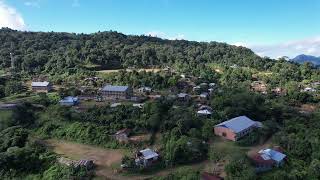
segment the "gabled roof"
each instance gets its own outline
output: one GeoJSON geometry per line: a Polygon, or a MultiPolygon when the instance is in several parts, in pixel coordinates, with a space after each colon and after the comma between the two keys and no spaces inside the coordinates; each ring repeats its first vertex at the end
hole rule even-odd
{"type": "Polygon", "coordinates": [[[107,85],[103,87],[102,91],[110,91],[119,92],[124,92],[125,91],[130,87],[126,86],[119,86],[107,85]]]}
{"type": "Polygon", "coordinates": [[[151,87],[145,86],[144,87],[140,87],[139,90],[151,91],[153,89],[151,87]]]}
{"type": "Polygon", "coordinates": [[[286,156],[286,155],[282,153],[272,149],[262,149],[264,150],[260,150],[259,153],[264,160],[269,160],[271,159],[277,162],[278,163],[282,161],[286,156]]]}
{"type": "Polygon", "coordinates": [[[33,87],[47,87],[50,83],[46,81],[42,82],[32,82],[31,85],[33,87]]]}
{"type": "Polygon", "coordinates": [[[205,110],[201,110],[197,111],[198,114],[209,115],[213,114],[212,113],[212,112],[206,109],[205,110]]]}
{"type": "Polygon", "coordinates": [[[206,92],[204,92],[200,94],[200,97],[202,97],[206,98],[209,94],[206,92]]]}
{"type": "Polygon", "coordinates": [[[236,133],[240,132],[252,126],[255,126],[257,122],[252,120],[245,116],[240,116],[221,123],[215,126],[216,127],[220,126],[225,127],[230,129],[236,133]]]}
{"type": "Polygon", "coordinates": [[[160,156],[155,152],[152,150],[148,148],[143,150],[142,151],[141,149],[140,154],[141,152],[144,158],[145,159],[149,159],[160,156]]]}
{"type": "Polygon", "coordinates": [[[62,103],[73,103],[78,101],[78,97],[68,96],[63,99],[58,102],[62,103]]]}
{"type": "Polygon", "coordinates": [[[198,110],[207,110],[212,111],[213,110],[212,107],[205,105],[201,105],[198,110]]]}
{"type": "Polygon", "coordinates": [[[209,83],[209,87],[210,86],[212,87],[216,85],[216,83],[209,83]]]}
{"type": "Polygon", "coordinates": [[[177,95],[179,98],[183,98],[189,96],[187,93],[180,93],[177,95]]]}

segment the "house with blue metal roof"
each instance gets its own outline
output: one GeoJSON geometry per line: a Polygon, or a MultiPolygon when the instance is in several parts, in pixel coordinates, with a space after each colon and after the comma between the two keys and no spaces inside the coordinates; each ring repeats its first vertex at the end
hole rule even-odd
{"type": "Polygon", "coordinates": [[[275,167],[279,167],[279,166],[283,165],[284,162],[286,158],[286,156],[281,150],[274,148],[265,148],[267,149],[263,149],[258,152],[251,155],[249,155],[249,157],[251,160],[255,167],[256,172],[262,172],[270,170],[275,167]]]}
{"type": "Polygon", "coordinates": [[[70,96],[66,97],[59,101],[60,105],[65,106],[73,106],[78,104],[79,102],[79,101],[78,97],[77,97],[70,96]]]}
{"type": "Polygon", "coordinates": [[[103,87],[101,91],[102,96],[107,99],[130,99],[133,94],[133,91],[131,87],[127,86],[119,86],[107,85],[103,87]]]}
{"type": "Polygon", "coordinates": [[[227,139],[234,141],[236,141],[242,137],[250,133],[254,128],[261,127],[262,125],[260,122],[254,121],[249,118],[246,116],[238,116],[240,117],[236,117],[229,120],[216,125],[214,128],[214,133],[219,136],[221,136],[227,139]]]}

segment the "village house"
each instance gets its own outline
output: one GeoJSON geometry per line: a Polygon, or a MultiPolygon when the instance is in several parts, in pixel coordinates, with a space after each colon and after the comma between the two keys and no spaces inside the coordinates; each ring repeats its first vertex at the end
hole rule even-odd
{"type": "Polygon", "coordinates": [[[191,99],[191,96],[186,93],[181,93],[177,94],[177,96],[180,101],[187,101],[191,99]]]}
{"type": "Polygon", "coordinates": [[[144,103],[135,103],[134,102],[133,107],[138,107],[136,108],[142,109],[144,105],[144,103]]]}
{"type": "Polygon", "coordinates": [[[215,88],[216,84],[217,83],[209,83],[209,87],[211,88],[215,88]]]}
{"type": "Polygon", "coordinates": [[[120,99],[124,100],[126,99],[130,99],[133,94],[133,91],[131,87],[127,86],[119,86],[107,85],[103,87],[101,91],[102,96],[106,99],[120,99]]]}
{"type": "Polygon", "coordinates": [[[207,90],[209,88],[208,83],[202,83],[198,86],[200,86],[201,90],[207,90]]]}
{"type": "Polygon", "coordinates": [[[200,108],[199,106],[198,110],[206,110],[213,111],[213,110],[210,106],[206,105],[201,105],[200,103],[200,108]]]}
{"type": "Polygon", "coordinates": [[[66,97],[59,101],[59,104],[63,106],[73,106],[78,104],[79,102],[79,98],[77,97],[70,96],[66,97]]]}
{"type": "Polygon", "coordinates": [[[6,103],[4,104],[0,104],[0,110],[10,110],[14,109],[19,105],[15,103],[6,103]]]}
{"type": "Polygon", "coordinates": [[[31,83],[32,91],[37,92],[45,92],[47,93],[52,90],[52,86],[50,82],[45,81],[43,82],[33,82],[31,83]]]}
{"type": "Polygon", "coordinates": [[[136,155],[135,162],[137,166],[147,167],[151,165],[157,161],[159,157],[159,154],[152,150],[148,148],[143,150],[142,150],[137,153],[136,155]]]}
{"type": "Polygon", "coordinates": [[[151,93],[152,92],[152,88],[150,87],[140,87],[138,90],[139,93],[151,93]]]}
{"type": "Polygon", "coordinates": [[[129,141],[129,138],[128,137],[131,131],[130,129],[126,128],[124,129],[122,129],[116,132],[114,135],[115,138],[118,142],[125,143],[129,141]]]}
{"type": "Polygon", "coordinates": [[[254,129],[260,127],[262,127],[262,124],[260,122],[256,121],[254,121],[245,116],[240,116],[229,120],[216,125],[214,128],[214,134],[225,138],[229,140],[236,141],[240,139],[242,137],[248,134],[254,129]]]}
{"type": "Polygon", "coordinates": [[[197,115],[203,117],[211,117],[212,113],[213,112],[207,109],[203,109],[205,110],[199,110],[197,111],[197,115]]]}
{"type": "Polygon", "coordinates": [[[195,93],[200,93],[201,89],[201,87],[199,86],[195,86],[194,85],[193,90],[195,93]]]}
{"type": "Polygon", "coordinates": [[[262,81],[253,81],[251,84],[250,89],[255,92],[258,92],[263,94],[267,94],[267,85],[262,81]]]}
{"type": "Polygon", "coordinates": [[[251,155],[249,157],[253,164],[254,164],[256,172],[264,172],[272,169],[272,168],[281,166],[283,164],[286,157],[286,155],[282,153],[283,152],[279,149],[275,148],[272,149],[268,148],[267,149],[263,149],[258,152],[251,155]]]}
{"type": "Polygon", "coordinates": [[[316,89],[311,87],[307,87],[302,90],[304,92],[316,92],[316,89]]]}
{"type": "Polygon", "coordinates": [[[200,100],[208,100],[209,96],[210,95],[206,92],[204,92],[200,94],[199,97],[200,100]]]}

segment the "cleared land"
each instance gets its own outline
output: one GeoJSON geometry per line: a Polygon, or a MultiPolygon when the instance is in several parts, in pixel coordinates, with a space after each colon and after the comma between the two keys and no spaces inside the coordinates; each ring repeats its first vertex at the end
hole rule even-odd
{"type": "Polygon", "coordinates": [[[125,154],[123,150],[115,149],[107,149],[81,144],[71,142],[67,141],[56,140],[50,139],[52,140],[47,140],[45,141],[48,146],[52,148],[54,152],[64,157],[67,157],[74,160],[86,159],[93,160],[94,162],[97,166],[96,170],[96,174],[98,177],[102,177],[114,179],[122,179],[120,176],[118,177],[112,167],[112,165],[119,164],[121,163],[121,160],[124,155],[125,154]]]}
{"type": "Polygon", "coordinates": [[[209,161],[206,161],[199,163],[188,165],[175,167],[161,170],[152,174],[138,175],[140,174],[132,174],[128,175],[122,174],[118,171],[122,157],[127,153],[123,150],[115,149],[106,149],[94,146],[87,145],[75,143],[66,141],[52,139],[50,140],[46,140],[45,143],[47,146],[51,147],[54,152],[62,156],[62,157],[66,157],[75,160],[85,159],[89,159],[94,160],[95,164],[97,165],[96,170],[97,179],[127,180],[137,180],[146,179],[157,176],[165,176],[176,171],[180,170],[181,168],[202,169],[210,164],[209,161]]]}

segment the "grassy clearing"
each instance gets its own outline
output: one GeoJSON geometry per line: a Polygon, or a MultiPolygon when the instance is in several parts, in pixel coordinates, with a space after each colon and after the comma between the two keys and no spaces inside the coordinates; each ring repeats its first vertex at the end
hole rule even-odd
{"type": "Polygon", "coordinates": [[[0,130],[3,129],[7,128],[7,125],[10,120],[12,115],[12,111],[10,110],[0,110],[0,130]]]}
{"type": "MultiPolygon", "coordinates": [[[[39,99],[40,97],[35,93],[27,94],[29,93],[20,93],[22,94],[18,94],[6,97],[1,99],[0,102],[8,103],[8,102],[12,103],[27,102],[33,102],[39,99]]],[[[47,93],[47,96],[50,98],[52,98],[56,96],[58,94],[54,92],[51,93],[47,93]]]]}

